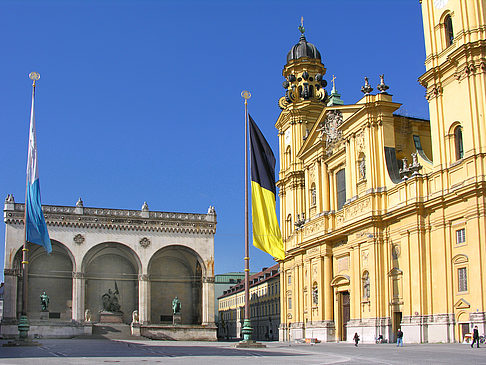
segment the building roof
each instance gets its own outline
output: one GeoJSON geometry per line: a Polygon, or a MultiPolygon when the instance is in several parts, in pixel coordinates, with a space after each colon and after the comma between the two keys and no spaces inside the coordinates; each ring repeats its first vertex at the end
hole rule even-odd
{"type": "MultiPolygon", "coordinates": [[[[250,276],[249,280],[250,288],[258,285],[266,281],[279,275],[280,271],[279,268],[279,264],[276,264],[268,268],[264,268],[259,272],[250,276]]],[[[222,296],[217,298],[220,299],[234,294],[240,292],[244,291],[244,281],[243,281],[235,285],[224,291],[222,296]]]]}
{"type": "Polygon", "coordinates": [[[305,58],[316,59],[321,60],[321,56],[319,52],[315,46],[311,43],[307,42],[304,34],[302,33],[298,43],[293,46],[287,55],[287,63],[291,62],[290,61],[305,57],[305,58]]]}

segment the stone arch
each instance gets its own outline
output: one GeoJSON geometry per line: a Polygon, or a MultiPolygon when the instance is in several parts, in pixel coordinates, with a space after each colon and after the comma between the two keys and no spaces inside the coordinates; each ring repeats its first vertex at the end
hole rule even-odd
{"type": "Polygon", "coordinates": [[[339,286],[349,285],[350,283],[350,277],[347,275],[338,275],[334,277],[330,284],[332,287],[339,286]]]}
{"type": "Polygon", "coordinates": [[[455,264],[463,264],[468,262],[468,257],[466,255],[462,254],[456,254],[452,259],[452,263],[455,264]]]}
{"type": "Polygon", "coordinates": [[[84,256],[81,269],[84,274],[85,280],[85,308],[91,311],[93,321],[99,321],[99,312],[103,309],[102,296],[110,290],[115,291],[115,282],[119,292],[118,299],[120,306],[120,311],[123,312],[123,322],[128,324],[131,320],[131,315],[134,310],[138,309],[138,276],[141,271],[141,262],[139,257],[131,248],[124,244],[117,242],[103,242],[91,248],[84,256]]]}
{"type": "Polygon", "coordinates": [[[171,245],[162,248],[153,254],[149,261],[148,270],[150,285],[150,323],[168,323],[172,324],[172,300],[177,296],[181,303],[182,324],[202,324],[202,281],[206,274],[207,269],[204,264],[203,260],[197,252],[190,248],[182,245],[171,245]]]}
{"type": "MultiPolygon", "coordinates": [[[[45,291],[50,299],[48,309],[52,317],[64,320],[71,320],[72,316],[72,273],[77,264],[72,253],[65,245],[58,241],[51,239],[52,251],[49,255],[41,245],[29,244],[28,259],[28,288],[27,311],[29,316],[33,319],[40,318],[40,295],[45,291]]],[[[19,311],[21,310],[22,290],[22,281],[19,275],[17,299],[18,303],[17,307],[19,311]]],[[[20,272],[22,267],[21,263],[22,259],[22,247],[17,252],[14,267],[18,267],[20,272]]]]}

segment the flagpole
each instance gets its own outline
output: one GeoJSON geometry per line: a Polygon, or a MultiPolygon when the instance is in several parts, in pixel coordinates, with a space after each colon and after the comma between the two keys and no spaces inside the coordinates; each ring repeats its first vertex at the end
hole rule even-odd
{"type": "Polygon", "coordinates": [[[245,112],[245,183],[245,258],[244,256],[245,266],[244,270],[245,274],[245,296],[244,321],[242,330],[243,338],[243,342],[250,342],[251,338],[252,330],[250,318],[249,303],[250,296],[249,295],[249,274],[250,270],[249,265],[249,212],[248,205],[249,207],[248,191],[249,193],[248,184],[248,117],[247,102],[251,95],[249,91],[244,90],[240,95],[244,98],[245,112]]]}
{"type": "MultiPolygon", "coordinates": [[[[22,342],[28,340],[28,332],[30,328],[27,315],[28,299],[28,251],[29,253],[27,238],[27,192],[29,181],[28,182],[29,176],[26,176],[26,195],[25,193],[26,200],[24,206],[24,241],[22,251],[23,252],[22,259],[22,293],[21,314],[18,325],[19,334],[19,338],[22,342]]],[[[35,90],[36,82],[41,76],[35,72],[31,72],[28,77],[33,81],[32,88],[31,122],[33,117],[34,109],[35,90]]]]}

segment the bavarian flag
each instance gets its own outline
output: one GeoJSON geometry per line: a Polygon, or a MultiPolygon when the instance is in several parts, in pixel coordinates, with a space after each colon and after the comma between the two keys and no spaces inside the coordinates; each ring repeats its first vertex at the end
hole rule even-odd
{"type": "Polygon", "coordinates": [[[276,215],[276,199],[275,166],[276,160],[270,147],[259,129],[253,119],[249,116],[250,143],[251,161],[251,192],[253,235],[253,245],[276,258],[283,260],[285,257],[282,238],[276,215]]]}

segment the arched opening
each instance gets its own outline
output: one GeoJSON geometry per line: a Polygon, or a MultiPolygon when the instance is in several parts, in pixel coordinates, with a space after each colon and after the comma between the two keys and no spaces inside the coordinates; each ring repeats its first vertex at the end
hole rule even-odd
{"type": "Polygon", "coordinates": [[[163,248],[153,255],[150,261],[148,270],[150,283],[150,319],[151,323],[163,323],[172,324],[172,301],[177,296],[181,303],[181,318],[182,324],[202,324],[202,288],[203,266],[202,261],[198,254],[191,249],[184,246],[174,245],[163,248]]]}
{"type": "Polygon", "coordinates": [[[454,39],[454,35],[453,28],[452,19],[450,15],[447,15],[444,20],[444,24],[446,41],[446,47],[448,47],[453,43],[454,39]]]}
{"type": "Polygon", "coordinates": [[[459,124],[454,130],[454,136],[455,154],[456,160],[459,160],[463,158],[464,154],[463,139],[462,132],[462,128],[459,124]]]}
{"type": "Polygon", "coordinates": [[[130,323],[133,311],[138,309],[138,275],[141,266],[139,258],[133,250],[123,244],[115,242],[105,242],[94,247],[87,253],[83,262],[83,270],[85,274],[85,308],[91,311],[93,321],[100,321],[100,313],[103,309],[103,295],[107,293],[111,290],[113,292],[118,291],[117,297],[120,310],[123,314],[122,318],[124,323],[130,323]]]}
{"type": "Polygon", "coordinates": [[[287,237],[290,236],[293,230],[292,229],[292,218],[291,214],[289,214],[286,219],[286,235],[287,237]]]}
{"type": "Polygon", "coordinates": [[[291,161],[291,148],[289,145],[286,149],[285,156],[285,161],[284,168],[287,169],[290,167],[291,161]]]}
{"type": "MultiPolygon", "coordinates": [[[[57,241],[51,240],[52,252],[48,255],[43,247],[38,245],[32,244],[29,245],[28,285],[28,293],[27,310],[29,317],[36,319],[40,318],[41,310],[40,295],[45,292],[49,297],[48,314],[46,314],[49,319],[72,320],[72,272],[75,265],[73,256],[65,246],[57,241]]],[[[18,297],[18,311],[21,311],[22,289],[22,280],[19,276],[17,299],[18,297]]],[[[16,253],[17,267],[21,267],[22,250],[21,249],[16,253]]]]}

